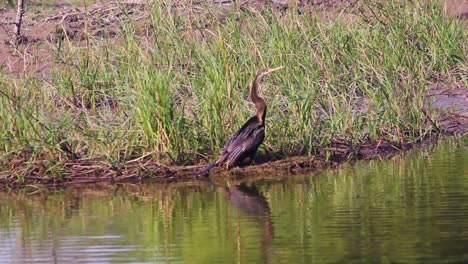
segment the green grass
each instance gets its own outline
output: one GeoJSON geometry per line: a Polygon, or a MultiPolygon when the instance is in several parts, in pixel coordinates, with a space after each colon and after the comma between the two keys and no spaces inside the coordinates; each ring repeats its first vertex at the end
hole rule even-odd
{"type": "Polygon", "coordinates": [[[79,46],[65,40],[55,56],[62,62],[55,68],[51,81],[36,80],[31,76],[16,80],[0,74],[0,158],[7,161],[21,156],[26,162],[41,158],[50,162],[49,166],[70,158],[63,150],[64,145],[82,158],[102,157],[108,163],[116,165],[151,152],[154,159],[166,164],[196,163],[216,156],[229,138],[255,111],[248,97],[248,90],[256,71],[266,67],[286,66],[281,72],[268,77],[261,92],[266,98],[269,108],[267,119],[267,138],[261,151],[270,156],[313,155],[327,147],[333,138],[344,137],[352,143],[381,139],[418,141],[433,129],[422,112],[424,93],[436,74],[444,74],[447,82],[460,78],[466,83],[466,76],[454,74],[453,68],[466,73],[466,55],[468,39],[462,23],[444,16],[440,5],[418,3],[401,6],[390,3],[383,6],[368,6],[364,15],[340,15],[329,22],[308,11],[299,15],[290,10],[280,17],[270,10],[255,14],[241,10],[214,20],[207,9],[190,18],[187,14],[168,9],[167,5],[156,5],[145,25],[126,23],[120,37],[122,43],[117,45],[111,40],[90,39],[89,45],[79,46]]]}

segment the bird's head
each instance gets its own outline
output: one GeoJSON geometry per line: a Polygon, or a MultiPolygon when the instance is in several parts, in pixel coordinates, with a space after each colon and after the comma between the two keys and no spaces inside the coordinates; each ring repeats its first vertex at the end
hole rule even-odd
{"type": "Polygon", "coordinates": [[[266,113],[266,103],[264,99],[258,95],[258,88],[263,79],[263,77],[269,74],[277,71],[283,68],[283,66],[275,68],[266,68],[258,72],[255,79],[250,91],[250,96],[252,101],[256,106],[257,111],[256,113],[256,117],[257,115],[259,121],[263,123],[266,113]]]}
{"type": "Polygon", "coordinates": [[[256,78],[255,78],[257,82],[261,82],[265,76],[269,74],[277,71],[285,67],[283,66],[279,66],[281,67],[273,68],[266,68],[258,72],[256,78]]]}

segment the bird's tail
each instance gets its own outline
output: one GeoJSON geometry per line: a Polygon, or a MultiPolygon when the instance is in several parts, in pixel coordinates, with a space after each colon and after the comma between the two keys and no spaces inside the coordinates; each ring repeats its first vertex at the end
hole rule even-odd
{"type": "Polygon", "coordinates": [[[210,170],[215,167],[219,165],[219,161],[216,162],[211,164],[201,169],[197,174],[199,176],[206,176],[208,175],[210,170]]]}

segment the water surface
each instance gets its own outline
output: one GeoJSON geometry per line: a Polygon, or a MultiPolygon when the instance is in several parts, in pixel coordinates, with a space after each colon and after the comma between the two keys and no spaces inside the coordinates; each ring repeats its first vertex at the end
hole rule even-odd
{"type": "Polygon", "coordinates": [[[111,189],[77,189],[56,193],[29,195],[25,193],[0,193],[0,263],[152,263],[156,262],[189,263],[346,263],[354,262],[377,263],[433,263],[468,262],[468,151],[466,141],[461,143],[447,142],[437,147],[413,152],[385,161],[360,162],[355,166],[336,171],[328,171],[315,175],[286,177],[277,181],[258,181],[244,185],[227,187],[206,185],[178,186],[170,185],[116,186],[111,189]]]}

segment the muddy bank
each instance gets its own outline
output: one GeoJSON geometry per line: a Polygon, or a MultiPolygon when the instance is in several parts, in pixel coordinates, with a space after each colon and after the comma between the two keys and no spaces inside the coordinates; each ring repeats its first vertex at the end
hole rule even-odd
{"type": "Polygon", "coordinates": [[[439,115],[437,119],[436,129],[439,129],[443,133],[459,135],[466,135],[468,128],[468,91],[466,86],[461,82],[448,85],[440,83],[431,84],[426,94],[426,107],[439,111],[439,115]]]}
{"type": "MultiPolygon", "coordinates": [[[[0,175],[0,189],[13,189],[28,188],[49,189],[95,185],[106,185],[120,183],[171,183],[195,181],[205,178],[197,177],[197,172],[206,165],[184,166],[165,166],[157,163],[145,157],[127,162],[118,167],[107,164],[98,159],[69,160],[59,164],[62,168],[56,177],[47,177],[43,175],[49,168],[48,161],[38,161],[33,164],[19,161],[13,161],[11,170],[0,175]],[[14,175],[28,175],[21,179],[14,175]]],[[[301,174],[328,168],[333,168],[348,162],[367,159],[381,159],[393,156],[403,151],[409,150],[417,146],[422,146],[437,142],[436,135],[434,137],[419,143],[400,143],[385,141],[368,142],[361,145],[351,145],[344,141],[338,139],[322,154],[310,157],[291,157],[270,162],[266,156],[260,157],[261,161],[254,165],[239,167],[228,170],[222,167],[211,169],[210,178],[217,180],[228,180],[241,182],[254,178],[274,178],[290,174],[301,174]],[[328,160],[326,156],[326,151],[328,152],[328,160]]]]}
{"type": "MultiPolygon", "coordinates": [[[[157,163],[147,158],[143,158],[136,160],[130,161],[118,167],[103,163],[98,159],[64,161],[60,176],[52,177],[44,177],[43,174],[46,169],[46,161],[29,164],[20,163],[18,167],[0,176],[0,190],[18,189],[49,190],[68,187],[103,186],[121,183],[179,183],[204,181],[208,178],[196,176],[197,172],[206,165],[186,166],[165,166],[157,163]],[[25,169],[29,170],[27,176],[22,179],[14,176],[23,173],[25,169]]],[[[432,137],[418,143],[401,143],[382,141],[369,142],[352,146],[343,141],[337,140],[328,150],[330,154],[328,159],[322,154],[310,157],[291,157],[279,160],[259,162],[255,165],[234,168],[230,170],[219,167],[212,170],[209,177],[215,181],[243,182],[261,179],[273,179],[289,175],[299,175],[329,168],[336,168],[345,163],[349,164],[359,160],[380,159],[390,158],[402,152],[417,148],[427,147],[438,142],[439,136],[435,133],[432,137]]]]}

